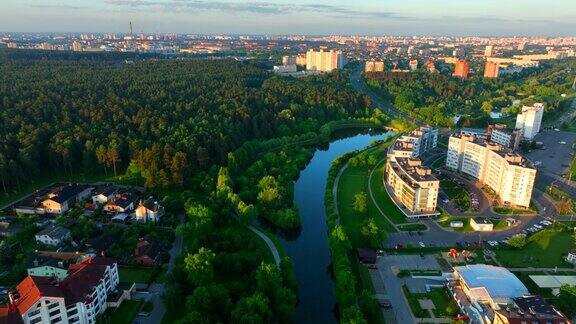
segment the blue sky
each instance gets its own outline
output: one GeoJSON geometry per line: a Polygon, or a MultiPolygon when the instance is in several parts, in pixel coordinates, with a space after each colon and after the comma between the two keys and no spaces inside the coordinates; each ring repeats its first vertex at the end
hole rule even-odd
{"type": "Polygon", "coordinates": [[[128,22],[132,21],[136,32],[228,33],[273,34],[352,34],[439,35],[479,35],[576,36],[576,0],[358,0],[354,1],[328,0],[258,0],[252,1],[230,0],[0,0],[0,31],[92,32],[127,32],[128,22]]]}

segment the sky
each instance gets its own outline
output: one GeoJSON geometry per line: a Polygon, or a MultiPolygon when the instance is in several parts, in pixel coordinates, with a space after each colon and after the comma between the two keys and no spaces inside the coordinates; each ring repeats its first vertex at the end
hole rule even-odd
{"type": "Polygon", "coordinates": [[[0,32],[97,32],[126,33],[132,20],[135,32],[153,33],[236,34],[297,34],[320,35],[344,34],[393,35],[422,35],[539,36],[576,36],[576,0],[352,0],[256,0],[252,1],[230,0],[0,0],[0,32]]]}

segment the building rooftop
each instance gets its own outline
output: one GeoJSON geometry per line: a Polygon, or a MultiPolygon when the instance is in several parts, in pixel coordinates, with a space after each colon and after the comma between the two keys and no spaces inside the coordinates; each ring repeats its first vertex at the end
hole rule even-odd
{"type": "Polygon", "coordinates": [[[493,224],[491,223],[493,222],[488,219],[484,217],[474,217],[474,221],[478,224],[493,224]]]}
{"type": "Polygon", "coordinates": [[[526,297],[513,298],[513,305],[507,305],[506,307],[502,307],[496,312],[508,318],[510,324],[521,323],[534,323],[532,322],[540,323],[540,320],[563,320],[569,323],[565,315],[557,310],[540,296],[524,296],[526,297]]]}
{"type": "Polygon", "coordinates": [[[501,298],[513,298],[522,297],[529,294],[528,290],[520,280],[506,268],[482,264],[477,264],[455,267],[454,269],[466,283],[469,288],[485,288],[492,299],[501,298]]]}
{"type": "Polygon", "coordinates": [[[417,159],[409,158],[397,157],[395,160],[397,166],[401,168],[402,171],[414,181],[418,182],[425,181],[438,181],[438,179],[432,174],[431,169],[427,167],[422,165],[421,160],[417,159]]]}
{"type": "Polygon", "coordinates": [[[56,239],[61,239],[69,235],[70,234],[70,230],[61,226],[51,226],[42,230],[35,235],[40,236],[41,236],[45,235],[56,239]]]}

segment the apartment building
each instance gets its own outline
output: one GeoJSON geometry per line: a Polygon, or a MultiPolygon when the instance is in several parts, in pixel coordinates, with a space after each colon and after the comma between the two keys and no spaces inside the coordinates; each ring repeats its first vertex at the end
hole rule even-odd
{"type": "Polygon", "coordinates": [[[523,106],[521,113],[517,115],[516,128],[522,130],[523,136],[526,139],[532,140],[536,136],[540,130],[543,115],[544,111],[544,105],[541,103],[536,103],[530,106],[523,106]]]}
{"type": "Polygon", "coordinates": [[[82,262],[69,266],[69,274],[64,280],[60,282],[53,278],[30,276],[26,277],[15,289],[9,293],[9,304],[4,309],[3,315],[14,317],[14,313],[26,324],[47,323],[95,324],[97,316],[105,311],[107,307],[107,296],[116,290],[119,283],[119,279],[117,265],[109,259],[103,258],[89,258],[82,262]]]}
{"type": "Polygon", "coordinates": [[[536,173],[536,169],[525,159],[511,150],[499,144],[489,141],[482,140],[473,135],[456,134],[450,137],[446,162],[448,168],[464,173],[475,178],[482,184],[490,187],[499,198],[502,204],[517,207],[529,208],[536,173]]]}
{"type": "Polygon", "coordinates": [[[439,190],[439,181],[432,173],[430,168],[423,166],[421,160],[413,158],[390,156],[386,168],[386,173],[387,177],[386,182],[388,186],[392,189],[392,193],[399,202],[411,213],[432,213],[436,211],[437,202],[437,198],[439,190]]]}
{"type": "Polygon", "coordinates": [[[484,73],[484,77],[487,78],[498,78],[499,74],[499,63],[488,61],[485,62],[484,73]]]}
{"type": "Polygon", "coordinates": [[[459,60],[455,62],[455,69],[453,75],[453,76],[463,78],[461,79],[465,79],[468,77],[469,71],[469,65],[468,61],[461,59],[459,59],[459,60]]]}
{"type": "Polygon", "coordinates": [[[383,72],[384,70],[384,62],[382,61],[366,61],[365,66],[365,70],[363,70],[367,73],[374,72],[383,72]]]}
{"type": "Polygon", "coordinates": [[[521,141],[522,137],[522,129],[512,129],[508,128],[505,124],[490,124],[486,132],[488,140],[504,146],[513,150],[517,149],[521,141]]]}
{"type": "Polygon", "coordinates": [[[331,50],[327,51],[324,49],[320,49],[318,52],[311,49],[306,52],[306,69],[310,71],[330,72],[336,69],[340,69],[344,67],[345,63],[345,59],[342,51],[338,50],[331,50]]]}
{"type": "Polygon", "coordinates": [[[388,152],[388,161],[386,167],[386,189],[395,201],[403,206],[402,211],[409,217],[417,217],[423,215],[429,215],[436,212],[437,200],[439,189],[439,180],[434,177],[430,169],[422,165],[422,162],[418,158],[428,151],[436,147],[438,134],[438,130],[428,127],[422,127],[398,138],[390,148],[388,152]]]}

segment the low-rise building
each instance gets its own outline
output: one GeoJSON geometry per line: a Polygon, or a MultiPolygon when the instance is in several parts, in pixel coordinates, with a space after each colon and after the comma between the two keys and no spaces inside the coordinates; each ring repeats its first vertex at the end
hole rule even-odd
{"type": "Polygon", "coordinates": [[[471,228],[475,231],[492,231],[493,229],[493,224],[489,219],[482,217],[475,217],[470,219],[470,224],[471,228]]]}
{"type": "Polygon", "coordinates": [[[494,318],[492,322],[494,324],[517,324],[528,323],[532,324],[536,323],[549,324],[570,324],[571,322],[565,315],[547,302],[540,296],[526,296],[524,297],[512,298],[512,302],[494,311],[494,318]]]}
{"type": "Polygon", "coordinates": [[[492,189],[503,205],[516,207],[529,208],[536,174],[536,169],[524,158],[499,144],[489,141],[482,140],[473,135],[456,134],[451,136],[449,140],[446,164],[447,168],[464,173],[477,179],[481,184],[486,185],[492,189]]]}
{"type": "Polygon", "coordinates": [[[35,253],[27,264],[27,272],[29,276],[53,278],[59,281],[61,281],[67,277],[68,273],[68,267],[73,264],[83,261],[87,256],[83,253],[67,252],[41,251],[35,253]]]}
{"type": "Polygon", "coordinates": [[[108,212],[117,213],[125,213],[134,210],[136,202],[138,201],[138,197],[133,191],[127,190],[128,191],[117,192],[112,199],[108,200],[106,204],[104,205],[103,210],[108,212]]]}
{"type": "Polygon", "coordinates": [[[114,186],[102,186],[104,187],[96,188],[92,194],[92,201],[95,206],[103,205],[113,198],[118,191],[118,188],[114,186]]]}
{"type": "Polygon", "coordinates": [[[21,200],[13,206],[15,213],[20,214],[62,214],[69,210],[75,203],[83,201],[90,196],[93,187],[86,185],[69,183],[65,184],[57,184],[48,188],[36,191],[29,196],[21,200]]]}
{"type": "Polygon", "coordinates": [[[151,198],[150,198],[143,202],[140,202],[139,206],[135,209],[136,220],[142,222],[158,222],[164,214],[164,207],[159,204],[158,202],[151,198]]]}
{"type": "Polygon", "coordinates": [[[67,240],[71,238],[71,231],[61,226],[51,226],[44,229],[39,232],[35,235],[36,241],[43,244],[51,246],[59,246],[63,244],[67,240]]]}

